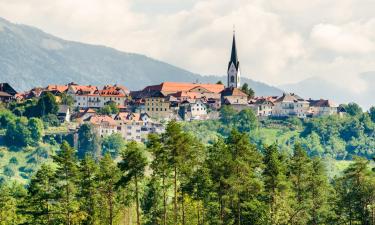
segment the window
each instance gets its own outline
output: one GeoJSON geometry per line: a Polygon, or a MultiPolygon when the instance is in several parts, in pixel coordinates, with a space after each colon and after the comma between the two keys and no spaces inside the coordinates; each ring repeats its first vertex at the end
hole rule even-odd
{"type": "Polygon", "coordinates": [[[231,76],[230,81],[231,82],[233,83],[234,81],[234,76],[231,76]]]}

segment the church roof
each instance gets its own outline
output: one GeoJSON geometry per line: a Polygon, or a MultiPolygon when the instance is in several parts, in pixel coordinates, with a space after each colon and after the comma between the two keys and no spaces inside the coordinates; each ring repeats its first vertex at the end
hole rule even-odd
{"type": "Polygon", "coordinates": [[[218,93],[222,91],[224,89],[224,85],[222,84],[205,84],[195,83],[175,82],[163,82],[162,84],[156,85],[146,87],[143,91],[160,91],[168,93],[176,93],[182,91],[186,91],[184,92],[190,91],[195,88],[197,87],[201,87],[209,91],[214,93],[218,93]]]}
{"type": "Polygon", "coordinates": [[[233,39],[232,43],[231,56],[228,66],[228,71],[232,63],[234,64],[237,70],[238,70],[239,66],[239,62],[237,54],[236,42],[235,38],[235,34],[233,34],[233,39]]]}

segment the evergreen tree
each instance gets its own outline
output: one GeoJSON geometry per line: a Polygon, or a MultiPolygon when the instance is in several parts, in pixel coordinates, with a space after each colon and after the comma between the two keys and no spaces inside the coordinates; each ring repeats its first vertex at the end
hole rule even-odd
{"type": "Polygon", "coordinates": [[[50,165],[46,164],[42,164],[41,168],[40,168],[32,179],[28,188],[28,198],[26,202],[26,208],[25,213],[31,215],[32,224],[53,224],[56,216],[55,215],[56,213],[54,203],[56,191],[55,186],[56,180],[55,171],[50,165]]]}
{"type": "Polygon", "coordinates": [[[230,197],[234,203],[231,208],[234,216],[235,224],[241,224],[245,223],[256,224],[261,224],[264,217],[264,208],[260,203],[258,198],[263,190],[263,184],[258,175],[257,172],[262,166],[262,157],[255,147],[256,146],[250,144],[248,135],[244,133],[240,133],[236,130],[232,130],[232,131],[226,142],[231,153],[231,163],[229,169],[231,176],[229,182],[232,195],[230,197]],[[256,212],[252,211],[255,209],[260,210],[256,212]],[[255,205],[257,207],[251,207],[255,205]]]}
{"type": "Polygon", "coordinates": [[[333,218],[332,211],[333,211],[330,205],[330,194],[332,194],[332,189],[328,181],[328,177],[327,177],[324,165],[320,158],[313,158],[311,168],[312,170],[310,176],[309,192],[311,192],[311,210],[310,214],[311,214],[308,224],[315,225],[322,224],[326,224],[333,218]]]}
{"type": "Polygon", "coordinates": [[[362,158],[356,157],[353,162],[344,172],[344,176],[336,180],[335,188],[339,198],[337,205],[339,209],[338,214],[340,223],[357,224],[367,225],[368,224],[374,224],[375,218],[374,219],[375,211],[375,177],[369,168],[369,161],[362,158]]]}
{"type": "Polygon", "coordinates": [[[152,180],[161,180],[161,187],[162,194],[163,216],[162,220],[164,225],[168,224],[167,223],[167,193],[169,189],[169,184],[168,179],[170,178],[170,174],[172,169],[169,163],[169,153],[163,142],[161,136],[156,134],[149,134],[147,146],[148,150],[152,155],[153,159],[151,163],[150,166],[153,172],[152,175],[152,180]]]}
{"type": "Polygon", "coordinates": [[[308,157],[306,152],[300,144],[296,144],[294,149],[294,153],[291,159],[289,166],[288,178],[292,183],[292,188],[294,192],[295,198],[295,203],[293,207],[294,210],[289,219],[289,223],[298,224],[307,224],[310,216],[309,214],[311,207],[311,199],[310,184],[309,180],[311,176],[311,161],[308,157]]]}
{"type": "Polygon", "coordinates": [[[82,224],[89,225],[99,224],[100,218],[100,209],[101,205],[99,201],[100,201],[98,179],[99,168],[95,161],[91,155],[86,155],[80,163],[79,168],[80,173],[79,182],[79,193],[78,197],[80,202],[81,210],[85,214],[85,218],[82,222],[82,224]]]}
{"type": "Polygon", "coordinates": [[[37,103],[33,110],[33,116],[41,117],[50,114],[57,114],[58,110],[58,104],[57,104],[55,96],[51,93],[49,92],[45,92],[40,98],[37,103]]]}
{"type": "Polygon", "coordinates": [[[101,224],[107,224],[112,225],[115,223],[116,211],[117,207],[116,206],[116,186],[120,179],[121,174],[117,166],[111,157],[109,153],[106,153],[100,161],[100,165],[98,177],[99,185],[98,183],[98,188],[101,194],[103,200],[102,207],[104,211],[101,215],[102,220],[101,224]]]}
{"type": "Polygon", "coordinates": [[[264,157],[263,159],[265,167],[263,171],[263,176],[265,187],[265,195],[266,201],[269,206],[269,211],[268,215],[270,224],[288,224],[288,216],[292,212],[290,203],[292,195],[290,188],[290,184],[286,176],[286,165],[284,157],[280,154],[278,150],[276,145],[272,145],[265,148],[264,157]]]}
{"type": "Polygon", "coordinates": [[[56,201],[59,212],[62,215],[61,222],[69,225],[77,223],[82,220],[84,216],[80,211],[80,203],[77,198],[78,188],[77,189],[78,171],[78,161],[75,154],[75,150],[65,141],[61,144],[60,151],[53,157],[54,161],[57,165],[57,169],[55,175],[56,183],[55,191],[56,189],[56,201]]]}
{"type": "Polygon", "coordinates": [[[138,143],[132,140],[127,146],[126,150],[122,154],[122,160],[119,164],[119,167],[123,174],[119,184],[126,185],[130,182],[134,182],[135,190],[136,213],[137,215],[137,225],[141,225],[140,224],[139,197],[139,184],[142,180],[144,176],[145,169],[147,165],[147,159],[144,155],[138,143]]]}
{"type": "Polygon", "coordinates": [[[92,156],[96,158],[100,158],[101,155],[100,150],[99,136],[96,134],[92,125],[88,124],[84,123],[86,124],[81,125],[78,131],[79,140],[78,141],[78,156],[79,158],[83,158],[86,154],[90,154],[92,156]]]}

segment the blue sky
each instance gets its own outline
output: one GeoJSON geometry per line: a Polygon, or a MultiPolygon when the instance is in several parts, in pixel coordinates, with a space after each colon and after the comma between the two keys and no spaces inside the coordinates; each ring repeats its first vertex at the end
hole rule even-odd
{"type": "Polygon", "coordinates": [[[196,73],[207,74],[225,74],[229,57],[233,23],[236,27],[237,41],[242,73],[245,76],[274,85],[297,82],[312,77],[317,77],[335,83],[353,93],[366,92],[371,86],[362,79],[359,74],[375,70],[375,0],[231,0],[105,0],[0,0],[0,16],[13,22],[32,25],[65,39],[109,46],[128,52],[136,52],[171,63],[196,73]]]}

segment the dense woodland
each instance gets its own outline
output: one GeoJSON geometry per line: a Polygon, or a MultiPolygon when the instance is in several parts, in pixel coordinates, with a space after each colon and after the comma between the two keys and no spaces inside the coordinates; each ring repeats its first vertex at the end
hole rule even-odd
{"type": "Polygon", "coordinates": [[[147,143],[125,142],[118,133],[100,139],[89,124],[82,125],[78,132],[78,143],[74,149],[72,139],[63,135],[46,135],[52,128],[57,127],[55,100],[49,95],[38,100],[5,108],[0,111],[0,125],[3,137],[3,148],[0,152],[0,163],[9,154],[26,154],[27,161],[23,162],[16,156],[7,158],[0,181],[0,224],[180,224],[352,224],[375,225],[375,171],[372,171],[375,139],[375,109],[363,113],[356,103],[345,106],[349,115],[300,120],[296,118],[258,120],[251,110],[245,110],[238,113],[228,107],[223,107],[221,121],[203,121],[187,123],[168,122],[165,134],[159,135],[151,134],[147,143]],[[331,177],[325,163],[327,159],[353,161],[339,174],[331,177]],[[17,172],[24,178],[23,182],[13,178],[17,172]]]}

